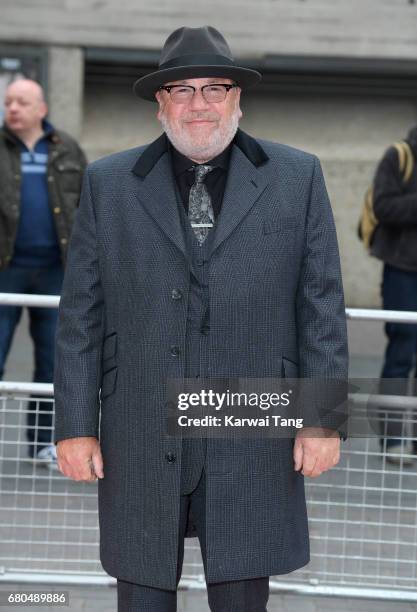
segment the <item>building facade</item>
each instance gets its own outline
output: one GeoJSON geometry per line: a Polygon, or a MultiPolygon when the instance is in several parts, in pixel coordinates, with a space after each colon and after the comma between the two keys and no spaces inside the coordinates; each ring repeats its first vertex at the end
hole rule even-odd
{"type": "Polygon", "coordinates": [[[237,61],[263,72],[263,83],[242,96],[242,128],[256,136],[282,142],[317,154],[321,159],[331,198],[339,237],[347,305],[379,308],[380,262],[369,258],[355,234],[364,194],[372,178],[376,163],[388,145],[404,137],[411,126],[417,123],[417,4],[412,0],[276,0],[230,0],[226,3],[215,0],[208,4],[183,0],[153,2],[138,0],[1,0],[0,57],[6,72],[13,64],[13,58],[25,53],[38,53],[42,66],[38,72],[47,90],[51,120],[80,140],[91,161],[112,152],[149,142],[160,133],[156,104],[139,100],[132,94],[132,84],[137,77],[155,69],[160,49],[168,34],[177,27],[211,24],[226,36],[237,61]]]}

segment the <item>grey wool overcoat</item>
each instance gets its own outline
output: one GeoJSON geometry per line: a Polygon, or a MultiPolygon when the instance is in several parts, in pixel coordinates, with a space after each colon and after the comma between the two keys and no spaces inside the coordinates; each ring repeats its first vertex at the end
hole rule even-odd
{"type": "MultiPolygon", "coordinates": [[[[184,347],[191,268],[183,235],[168,152],[161,145],[164,134],[150,145],[112,155],[88,165],[71,238],[59,311],[55,360],[55,441],[80,436],[99,437],[104,461],[104,478],[98,482],[101,563],[106,571],[117,578],[164,589],[175,590],[180,496],[181,439],[166,435],[166,382],[168,377],[181,378],[184,373],[184,347]],[[171,346],[181,349],[172,354],[171,346]]],[[[336,231],[320,164],[315,156],[280,144],[252,138],[238,130],[248,149],[262,150],[262,161],[256,165],[240,146],[233,144],[225,192],[208,260],[209,272],[210,328],[208,349],[202,357],[201,369],[205,377],[347,377],[347,347],[344,303],[336,231]]],[[[216,582],[288,573],[309,562],[309,543],[303,476],[293,470],[292,439],[207,439],[206,482],[207,581],[216,582]]]]}

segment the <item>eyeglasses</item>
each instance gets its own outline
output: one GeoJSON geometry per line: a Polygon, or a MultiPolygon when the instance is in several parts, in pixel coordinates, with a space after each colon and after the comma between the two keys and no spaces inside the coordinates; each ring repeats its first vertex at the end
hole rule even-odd
{"type": "MultiPolygon", "coordinates": [[[[224,101],[229,90],[238,87],[237,83],[231,84],[220,84],[214,83],[202,86],[200,89],[206,102],[211,103],[216,103],[224,101]]],[[[169,85],[165,86],[161,86],[157,89],[167,91],[170,95],[172,102],[179,104],[189,103],[197,90],[194,86],[188,85],[169,85]]]]}

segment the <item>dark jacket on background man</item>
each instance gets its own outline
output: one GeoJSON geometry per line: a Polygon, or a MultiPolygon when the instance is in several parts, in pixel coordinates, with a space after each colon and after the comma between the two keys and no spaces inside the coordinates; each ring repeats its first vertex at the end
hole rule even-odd
{"type": "MultiPolygon", "coordinates": [[[[84,153],[74,139],[64,132],[56,130],[52,125],[46,136],[48,143],[48,160],[47,173],[49,204],[54,220],[62,261],[64,265],[75,211],[78,205],[83,174],[87,163],[84,153]]],[[[0,270],[7,268],[13,257],[17,234],[21,209],[21,144],[19,139],[4,125],[0,130],[0,181],[1,185],[0,196],[0,270]]]]}
{"type": "Polygon", "coordinates": [[[409,181],[404,182],[399,166],[398,152],[394,147],[390,147],[386,152],[377,169],[374,184],[374,212],[379,222],[371,247],[371,254],[385,262],[398,268],[411,271],[417,271],[417,126],[410,131],[406,140],[411,147],[415,160],[413,172],[409,181]]]}

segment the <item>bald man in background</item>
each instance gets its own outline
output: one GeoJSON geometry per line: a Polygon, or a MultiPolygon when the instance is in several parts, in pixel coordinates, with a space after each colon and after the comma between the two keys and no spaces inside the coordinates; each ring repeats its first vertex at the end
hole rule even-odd
{"type": "MultiPolygon", "coordinates": [[[[2,187],[0,191],[0,293],[23,293],[60,295],[67,247],[72,227],[74,214],[78,205],[82,178],[87,163],[85,155],[77,143],[67,134],[58,130],[46,120],[48,110],[43,91],[38,83],[29,79],[20,79],[11,83],[6,90],[4,104],[4,123],[0,131],[0,180],[2,187]]],[[[35,365],[33,382],[53,382],[54,341],[57,318],[57,308],[29,307],[30,333],[33,340],[35,365]]],[[[30,402],[27,423],[28,455],[51,469],[56,469],[56,451],[52,439],[52,415],[50,402],[30,402]]],[[[0,306],[0,381],[4,374],[5,364],[15,329],[21,316],[22,306],[0,306]]]]}

